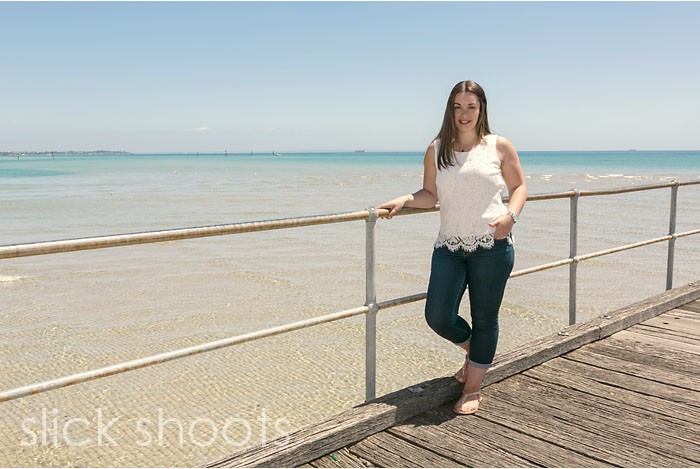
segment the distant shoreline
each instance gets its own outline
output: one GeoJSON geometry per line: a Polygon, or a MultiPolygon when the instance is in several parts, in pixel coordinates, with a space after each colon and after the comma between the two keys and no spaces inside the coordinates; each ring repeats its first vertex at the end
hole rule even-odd
{"type": "Polygon", "coordinates": [[[133,153],[122,151],[95,150],[91,151],[32,151],[10,152],[0,152],[0,157],[4,156],[7,157],[30,156],[108,156],[112,155],[119,156],[133,155],[133,153]]]}

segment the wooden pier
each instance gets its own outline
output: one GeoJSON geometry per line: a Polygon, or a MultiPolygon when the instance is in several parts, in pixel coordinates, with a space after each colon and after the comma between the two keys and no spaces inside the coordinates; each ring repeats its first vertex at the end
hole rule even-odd
{"type": "Polygon", "coordinates": [[[460,392],[460,385],[450,377],[436,379],[399,391],[354,408],[261,447],[249,449],[209,464],[208,467],[299,467],[521,467],[544,466],[589,467],[700,467],[700,290],[700,281],[669,291],[588,322],[575,325],[500,356],[485,378],[481,408],[475,416],[456,416],[451,409],[460,392]]]}

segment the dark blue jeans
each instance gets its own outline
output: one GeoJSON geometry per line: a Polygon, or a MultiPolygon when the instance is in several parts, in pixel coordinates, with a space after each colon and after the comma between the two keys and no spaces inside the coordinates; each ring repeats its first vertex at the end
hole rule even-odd
{"type": "Polygon", "coordinates": [[[507,281],[514,265],[514,248],[506,239],[495,240],[495,244],[491,249],[479,248],[471,253],[461,250],[452,253],[447,247],[436,248],[433,252],[430,278],[425,309],[426,322],[439,335],[457,345],[463,345],[470,342],[470,365],[483,368],[487,368],[491,366],[496,350],[499,331],[498,314],[507,281]],[[472,327],[463,318],[458,315],[460,303],[468,286],[472,327]]]}

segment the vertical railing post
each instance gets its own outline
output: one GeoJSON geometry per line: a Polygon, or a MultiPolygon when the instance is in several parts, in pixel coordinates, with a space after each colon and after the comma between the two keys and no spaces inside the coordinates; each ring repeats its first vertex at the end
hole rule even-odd
{"type": "Polygon", "coordinates": [[[376,301],[375,270],[376,261],[375,248],[375,231],[376,221],[378,217],[375,207],[368,208],[369,215],[366,221],[366,301],[365,305],[370,309],[366,316],[366,401],[370,401],[376,397],[376,319],[378,308],[376,301]]]}
{"type": "MultiPolygon", "coordinates": [[[[676,230],[677,197],[679,182],[674,180],[674,184],[671,188],[670,218],[669,223],[669,235],[674,235],[676,230]]],[[[675,244],[676,238],[672,237],[669,241],[668,248],[667,268],[666,285],[666,290],[670,290],[672,288],[673,278],[675,244]]]]}
{"type": "Polygon", "coordinates": [[[571,199],[570,210],[570,258],[574,261],[570,264],[569,275],[569,325],[572,325],[576,323],[576,302],[577,280],[577,266],[578,262],[577,255],[577,218],[578,210],[577,210],[580,193],[578,189],[574,189],[574,195],[571,199]]]}

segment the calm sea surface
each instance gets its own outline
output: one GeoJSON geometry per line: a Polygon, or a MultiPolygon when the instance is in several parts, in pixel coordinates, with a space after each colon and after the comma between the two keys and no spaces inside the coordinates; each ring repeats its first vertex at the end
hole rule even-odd
{"type": "MultiPolygon", "coordinates": [[[[359,306],[364,303],[364,222],[347,223],[17,259],[0,260],[0,391],[6,389],[359,306]]],[[[0,459],[3,466],[196,466],[321,419],[364,401],[364,319],[359,317],[197,356],[2,404],[0,459]],[[116,419],[108,434],[116,444],[97,440],[98,423],[116,419]]],[[[355,211],[422,187],[422,153],[294,153],[279,155],[142,155],[105,157],[0,157],[0,245],[355,211]]],[[[521,152],[530,195],[575,189],[601,189],[700,179],[700,152],[521,152]]],[[[456,371],[461,362],[460,352],[431,332],[423,322],[421,302],[379,312],[377,395],[456,371]]],[[[667,244],[660,244],[586,261],[579,266],[578,319],[584,320],[664,291],[667,244]]],[[[581,254],[661,236],[668,233],[670,189],[580,199],[578,250],[581,254]]],[[[426,291],[432,245],[440,223],[437,212],[377,221],[377,295],[379,301],[426,291]]],[[[501,313],[499,353],[565,326],[568,320],[568,268],[559,268],[514,279],[509,283],[501,313]]],[[[516,226],[516,271],[569,256],[569,200],[529,202],[516,226]]],[[[674,286],[700,279],[700,235],[677,240],[674,286]]],[[[699,185],[679,188],[677,231],[700,228],[699,185]]]]}

